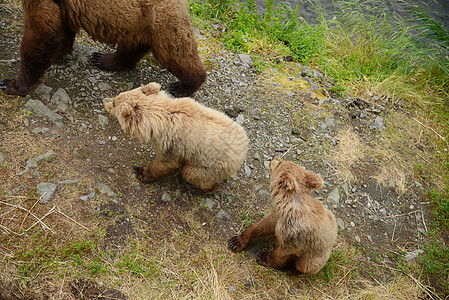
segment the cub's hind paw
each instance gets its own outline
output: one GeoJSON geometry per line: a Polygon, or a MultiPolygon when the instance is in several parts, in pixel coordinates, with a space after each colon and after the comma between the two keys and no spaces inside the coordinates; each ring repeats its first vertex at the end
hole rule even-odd
{"type": "Polygon", "coordinates": [[[267,251],[259,250],[258,252],[257,250],[257,255],[256,262],[260,265],[267,267],[268,267],[268,256],[269,252],[267,251]]]}

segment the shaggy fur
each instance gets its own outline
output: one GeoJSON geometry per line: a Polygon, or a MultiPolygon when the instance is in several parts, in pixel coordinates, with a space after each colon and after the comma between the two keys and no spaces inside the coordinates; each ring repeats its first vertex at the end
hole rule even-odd
{"type": "Polygon", "coordinates": [[[188,6],[186,0],[128,0],[124,1],[108,0],[23,0],[24,22],[24,31],[20,49],[21,63],[19,75],[17,79],[4,79],[0,81],[0,87],[4,89],[6,93],[24,96],[30,91],[31,87],[37,83],[44,73],[58,57],[71,52],[75,36],[81,28],[96,40],[117,45],[115,54],[97,53],[92,54],[92,63],[101,69],[117,71],[134,69],[139,61],[147,52],[151,50],[159,64],[176,76],[180,81],[171,85],[171,92],[178,97],[184,97],[193,94],[202,84],[206,79],[206,73],[197,51],[197,45],[188,12],[188,6]]]}
{"type": "Polygon", "coordinates": [[[149,166],[136,168],[137,178],[144,182],[150,182],[158,179],[168,174],[182,166],[182,175],[185,180],[205,192],[211,192],[217,189],[217,182],[233,174],[242,164],[246,157],[248,145],[248,138],[243,128],[224,114],[200,104],[189,98],[171,98],[164,92],[160,90],[160,85],[156,83],[151,83],[145,86],[120,94],[115,98],[103,100],[105,110],[112,115],[116,116],[124,132],[143,141],[154,140],[156,158],[149,166]]]}
{"type": "Polygon", "coordinates": [[[272,268],[283,268],[292,262],[294,268],[301,273],[315,274],[322,268],[330,257],[332,246],[337,236],[337,226],[333,213],[324,207],[321,202],[312,198],[309,194],[311,190],[323,186],[321,177],[306,170],[294,163],[275,158],[270,164],[271,176],[271,193],[274,200],[274,207],[271,213],[255,224],[246,229],[243,233],[230,239],[229,246],[232,251],[237,252],[244,250],[252,240],[264,236],[274,234],[277,244],[272,252],[259,252],[258,263],[264,266],[272,268]]]}

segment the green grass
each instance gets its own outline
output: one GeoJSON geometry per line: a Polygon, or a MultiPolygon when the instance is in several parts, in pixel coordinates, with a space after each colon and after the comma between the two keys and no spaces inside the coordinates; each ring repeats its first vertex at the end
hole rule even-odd
{"type": "Polygon", "coordinates": [[[259,16],[255,11],[255,2],[252,0],[246,0],[242,2],[235,0],[213,0],[205,1],[193,0],[189,2],[191,11],[194,17],[204,20],[211,20],[220,24],[226,28],[219,35],[220,40],[225,44],[227,48],[233,51],[246,53],[250,53],[256,56],[260,55],[269,56],[273,58],[286,57],[300,61],[308,61],[315,53],[319,52],[324,33],[324,28],[318,29],[306,23],[299,15],[298,8],[292,9],[285,5],[274,6],[273,0],[266,0],[268,10],[263,16],[259,16]]]}
{"type": "Polygon", "coordinates": [[[428,233],[429,238],[424,248],[425,254],[420,256],[420,261],[423,268],[423,274],[426,279],[434,285],[440,290],[441,294],[449,295],[449,283],[447,279],[449,275],[449,248],[445,244],[439,237],[440,233],[436,229],[428,233]]]}
{"type": "Polygon", "coordinates": [[[449,66],[447,55],[449,44],[449,31],[429,15],[419,5],[409,6],[409,10],[413,17],[410,21],[404,21],[397,15],[392,14],[383,5],[369,6],[366,0],[341,0],[336,2],[339,8],[331,18],[317,3],[313,5],[320,22],[316,24],[309,24],[300,16],[298,8],[291,8],[282,4],[275,7],[272,0],[266,0],[267,12],[260,16],[255,12],[255,4],[253,0],[246,0],[242,2],[235,0],[190,0],[191,14],[197,19],[206,20],[219,24],[221,28],[218,35],[221,41],[232,51],[249,53],[257,57],[271,58],[273,64],[281,57],[305,63],[314,63],[337,81],[337,86],[345,86],[354,92],[361,90],[374,90],[389,97],[408,100],[415,103],[425,100],[439,103],[448,94],[449,66]],[[440,96],[428,98],[429,91],[440,96]]]}

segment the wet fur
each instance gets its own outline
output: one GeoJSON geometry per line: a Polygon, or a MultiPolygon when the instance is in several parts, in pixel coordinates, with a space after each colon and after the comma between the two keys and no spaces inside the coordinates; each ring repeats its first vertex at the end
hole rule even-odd
{"type": "Polygon", "coordinates": [[[274,201],[274,206],[272,212],[256,223],[246,229],[242,234],[232,237],[229,241],[229,248],[236,252],[244,250],[252,240],[269,235],[274,235],[276,240],[276,246],[272,252],[259,252],[258,263],[269,268],[284,268],[291,264],[300,273],[314,274],[320,271],[330,257],[332,246],[337,236],[337,226],[333,213],[324,207],[320,201],[313,199],[310,195],[310,190],[322,187],[322,179],[317,175],[305,170],[296,164],[276,158],[269,164],[272,176],[270,187],[274,201]]]}
{"type": "Polygon", "coordinates": [[[151,51],[158,62],[181,81],[172,84],[171,92],[178,97],[188,96],[194,93],[206,79],[206,73],[197,51],[197,44],[192,28],[188,10],[187,2],[183,0],[166,0],[162,1],[148,0],[109,1],[105,0],[23,0],[24,22],[24,30],[20,50],[21,63],[19,75],[16,79],[6,79],[0,80],[0,87],[4,89],[6,93],[25,96],[57,58],[71,52],[75,36],[81,28],[96,40],[117,46],[115,53],[111,54],[95,52],[92,56],[92,63],[101,69],[114,71],[129,70],[134,69],[139,61],[147,52],[151,51]]]}
{"type": "Polygon", "coordinates": [[[151,83],[140,88],[119,94],[116,98],[104,99],[104,107],[110,114],[116,116],[124,132],[143,141],[153,140],[155,146],[156,158],[148,167],[136,167],[137,178],[144,182],[151,182],[169,174],[177,168],[182,167],[182,176],[189,183],[201,189],[205,193],[215,191],[218,187],[217,183],[233,174],[242,164],[246,157],[248,145],[248,138],[243,128],[224,114],[200,104],[189,98],[173,98],[161,90],[158,83],[151,83]]]}

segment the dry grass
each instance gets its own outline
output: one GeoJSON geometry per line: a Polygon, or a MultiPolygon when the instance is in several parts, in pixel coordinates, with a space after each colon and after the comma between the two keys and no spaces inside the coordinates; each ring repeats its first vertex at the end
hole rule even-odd
{"type": "Polygon", "coordinates": [[[329,158],[336,162],[336,172],[338,177],[347,182],[351,182],[358,179],[354,175],[352,168],[353,164],[360,160],[364,157],[366,152],[365,147],[360,140],[357,135],[350,127],[339,132],[337,136],[338,144],[338,148],[336,151],[329,155],[328,154],[329,158]]]}
{"type": "Polygon", "coordinates": [[[392,164],[384,164],[379,167],[378,173],[372,176],[375,180],[383,186],[387,188],[395,188],[399,193],[403,193],[407,190],[406,181],[406,177],[407,171],[392,164]]]}

